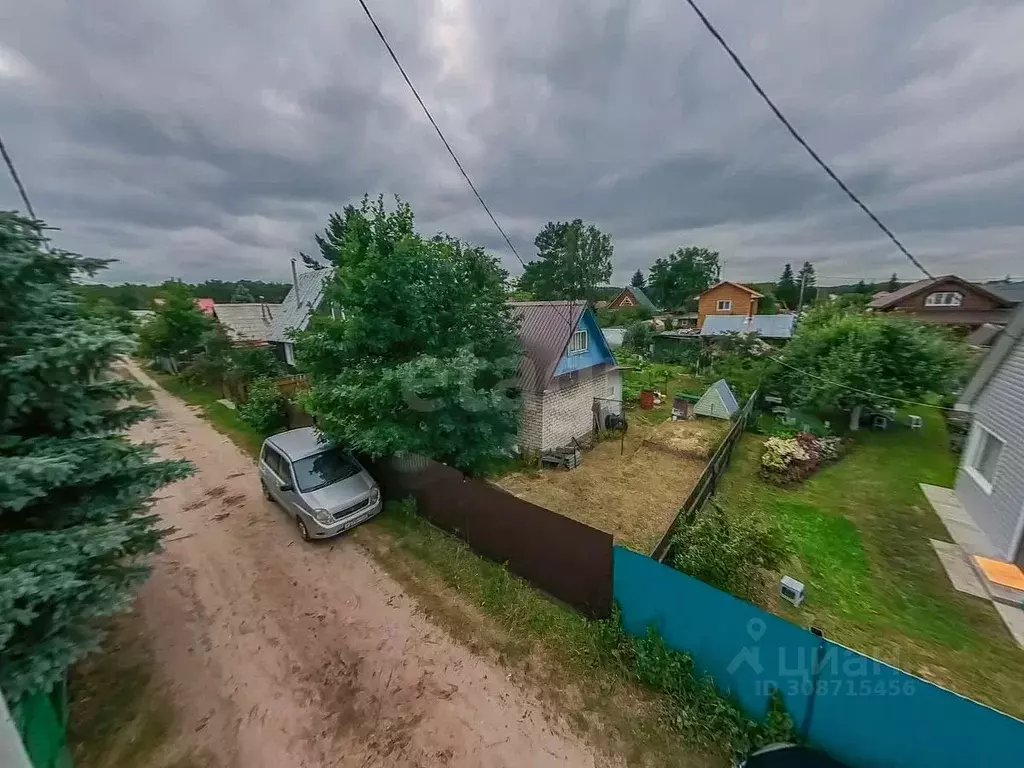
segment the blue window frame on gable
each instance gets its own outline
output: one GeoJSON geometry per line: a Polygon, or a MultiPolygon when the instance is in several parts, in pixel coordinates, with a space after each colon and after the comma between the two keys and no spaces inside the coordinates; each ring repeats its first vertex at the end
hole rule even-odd
{"type": "Polygon", "coordinates": [[[576,330],[571,337],[567,352],[571,355],[581,354],[587,352],[589,348],[589,334],[587,330],[576,330]]]}

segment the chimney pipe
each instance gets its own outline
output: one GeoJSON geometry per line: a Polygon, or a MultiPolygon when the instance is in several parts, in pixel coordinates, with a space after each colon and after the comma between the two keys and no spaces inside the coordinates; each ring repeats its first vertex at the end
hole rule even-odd
{"type": "Polygon", "coordinates": [[[293,281],[293,286],[295,293],[295,299],[297,307],[301,308],[301,302],[299,294],[299,290],[296,263],[296,258],[291,258],[291,266],[293,281]]]}

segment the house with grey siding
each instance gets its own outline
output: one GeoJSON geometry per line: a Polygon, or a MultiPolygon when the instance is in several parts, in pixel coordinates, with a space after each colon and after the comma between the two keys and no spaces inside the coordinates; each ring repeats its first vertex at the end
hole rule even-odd
{"type": "Polygon", "coordinates": [[[972,424],[956,480],[955,493],[964,509],[992,545],[992,554],[1007,562],[1024,566],[1024,339],[1024,305],[1020,305],[960,397],[956,407],[971,414],[972,424]]]}
{"type": "Polygon", "coordinates": [[[292,264],[293,286],[277,308],[273,324],[266,336],[266,341],[272,345],[278,357],[289,366],[294,368],[295,364],[293,333],[304,330],[308,327],[311,319],[316,313],[325,312],[335,316],[338,310],[329,302],[325,302],[326,288],[333,275],[333,269],[325,268],[298,273],[294,258],[292,264]]]}

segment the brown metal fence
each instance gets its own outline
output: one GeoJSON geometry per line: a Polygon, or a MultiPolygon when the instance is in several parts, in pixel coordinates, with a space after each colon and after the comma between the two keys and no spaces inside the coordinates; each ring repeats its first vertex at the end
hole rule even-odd
{"type": "Polygon", "coordinates": [[[733,448],[742,435],[751,416],[759,393],[755,391],[749,398],[737,415],[731,428],[714,453],[675,517],[669,528],[651,553],[651,557],[659,562],[664,560],[674,535],[682,521],[700,513],[709,498],[714,494],[718,480],[729,465],[733,448]]]}
{"type": "Polygon", "coordinates": [[[298,392],[308,390],[310,387],[306,374],[297,374],[275,379],[275,384],[280,392],[287,398],[293,398],[298,392]]]}
{"type": "Polygon", "coordinates": [[[540,589],[591,617],[604,618],[610,615],[612,600],[612,535],[520,499],[485,481],[471,478],[454,469],[430,460],[408,461],[391,459],[369,462],[386,498],[396,500],[414,496],[419,513],[439,527],[461,538],[476,552],[494,561],[506,564],[509,569],[540,589]]]}

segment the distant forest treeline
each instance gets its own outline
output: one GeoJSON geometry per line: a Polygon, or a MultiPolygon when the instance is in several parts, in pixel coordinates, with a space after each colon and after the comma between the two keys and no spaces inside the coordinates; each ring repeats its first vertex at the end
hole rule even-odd
{"type": "MultiPolygon", "coordinates": [[[[268,282],[247,280],[232,281],[208,280],[201,283],[186,284],[194,297],[211,297],[216,303],[255,302],[262,300],[268,303],[280,303],[291,288],[291,283],[268,282]]],[[[94,304],[105,300],[115,306],[135,310],[150,309],[154,298],[159,295],[162,289],[162,285],[153,285],[125,283],[120,285],[84,284],[77,286],[77,290],[87,304],[94,304]]]]}

